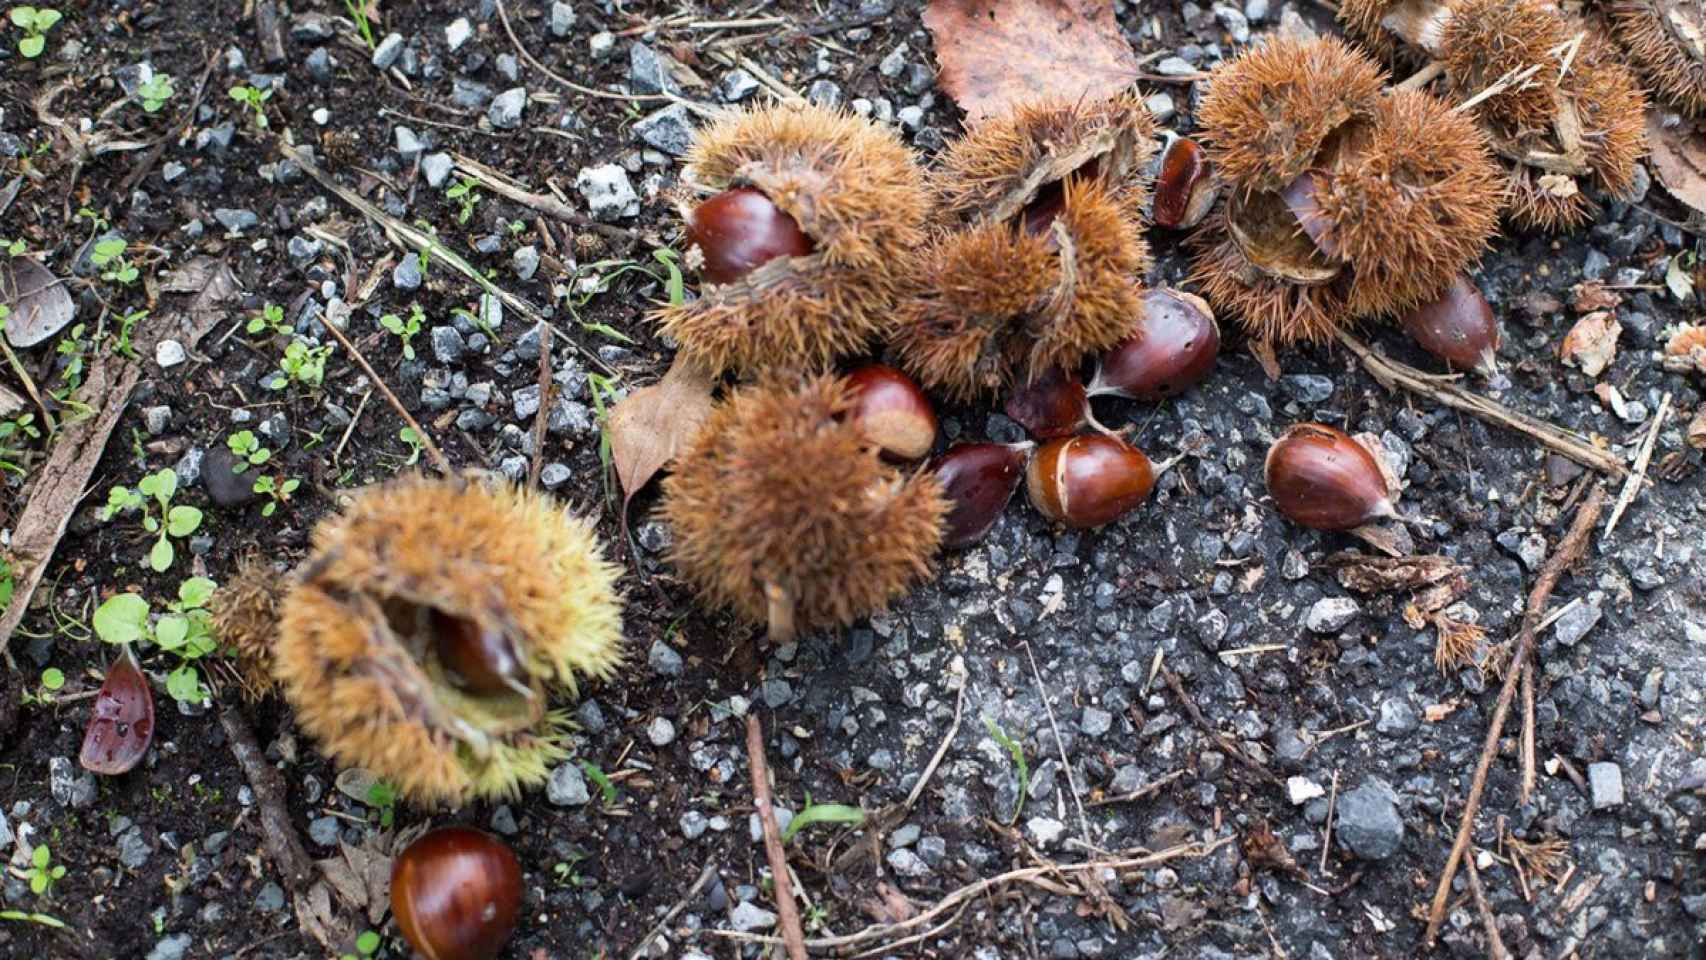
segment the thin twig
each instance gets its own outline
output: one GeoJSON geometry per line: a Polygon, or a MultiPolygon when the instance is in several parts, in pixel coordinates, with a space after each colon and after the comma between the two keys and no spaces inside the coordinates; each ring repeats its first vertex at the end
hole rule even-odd
{"type": "Polygon", "coordinates": [[[550,216],[584,229],[588,229],[610,238],[632,242],[640,239],[634,232],[615,225],[600,222],[549,195],[525,190],[492,168],[460,153],[453,153],[454,165],[491,191],[550,216]]]}
{"type": "Polygon", "coordinates": [[[1490,97],[1500,94],[1511,88],[1524,83],[1538,73],[1542,65],[1537,63],[1520,69],[1514,68],[1494,83],[1467,100],[1453,107],[1450,112],[1455,113],[1467,112],[1490,97]]]}
{"type": "Polygon", "coordinates": [[[1650,429],[1637,454],[1632,471],[1626,481],[1606,523],[1605,530],[1600,539],[1600,548],[1604,549],[1625,511],[1643,486],[1654,446],[1659,432],[1667,418],[1673,395],[1666,393],[1663,397],[1650,429]]]}
{"type": "Polygon", "coordinates": [[[1093,843],[1094,839],[1091,835],[1081,796],[1079,792],[1069,759],[1066,754],[1059,727],[1046,690],[1044,686],[1029,642],[1025,641],[1024,646],[1042,701],[1057,743],[1063,769],[1067,778],[1080,821],[1082,837],[1085,843],[1093,843]]]}
{"type": "Polygon", "coordinates": [[[333,453],[332,458],[334,465],[341,465],[341,456],[362,416],[366,406],[372,394],[372,389],[363,394],[352,416],[333,453]]]}
{"type": "Polygon", "coordinates": [[[1419,90],[1445,73],[1445,66],[1443,62],[1438,60],[1431,60],[1409,77],[1393,87],[1398,90],[1419,90]]]}
{"type": "Polygon", "coordinates": [[[766,853],[772,873],[779,917],[783,932],[783,938],[790,960],[804,960],[807,956],[798,908],[795,902],[789,870],[774,813],[761,725],[757,715],[749,713],[746,720],[746,737],[754,799],[762,829],[766,853]]]}
{"type": "Polygon", "coordinates": [[[380,391],[396,412],[415,433],[433,461],[436,468],[447,477],[452,476],[454,472],[451,464],[440,449],[372,367],[350,338],[327,319],[323,312],[318,315],[323,327],[331,333],[350,354],[357,364],[380,391]]]}
{"type": "Polygon", "coordinates": [[[628,960],[638,960],[649,953],[649,947],[659,936],[663,935],[669,924],[711,881],[717,875],[718,867],[714,862],[706,865],[694,883],[681,898],[638,943],[630,955],[628,960]]]}
{"type": "Polygon", "coordinates": [[[1194,701],[1188,696],[1175,673],[1163,667],[1159,672],[1177,700],[1196,726],[1215,741],[1222,751],[1272,784],[1283,787],[1283,780],[1249,755],[1211,725],[1194,701]]]}
{"type": "Polygon", "coordinates": [[[539,405],[533,431],[533,450],[529,472],[528,487],[537,488],[543,462],[543,456],[549,416],[552,406],[552,383],[551,354],[553,329],[549,323],[538,323],[535,329],[539,331],[540,357],[538,372],[538,399],[539,405]]]}
{"type": "Polygon", "coordinates": [[[914,805],[950,747],[960,728],[965,698],[964,678],[962,678],[953,721],[949,730],[904,803],[904,807],[909,809],[914,805]]]}
{"type": "Polygon", "coordinates": [[[1331,784],[1327,814],[1325,821],[1319,870],[1323,876],[1327,875],[1328,861],[1331,845],[1333,818],[1336,806],[1336,797],[1340,774],[1339,770],[1335,768],[1331,784]]]}
{"type": "Polygon", "coordinates": [[[315,867],[292,823],[285,800],[286,785],[280,772],[268,763],[247,722],[235,707],[226,706],[219,709],[219,722],[229,742],[230,748],[252,789],[261,820],[261,832],[263,844],[292,894],[306,890],[316,876],[315,867]]]}
{"type": "Polygon", "coordinates": [[[563,87],[585,95],[600,98],[634,102],[665,101],[672,99],[666,95],[647,95],[619,93],[599,90],[577,84],[562,77],[536,59],[526,47],[519,41],[510,24],[504,0],[497,0],[496,5],[504,30],[516,50],[526,62],[563,87]]]}
{"type": "Polygon", "coordinates": [[[1597,485],[1579,509],[1568,533],[1542,569],[1530,594],[1516,645],[1511,668],[1507,673],[1472,781],[1457,836],[1440,877],[1429,913],[1429,920],[1423,939],[1424,948],[1431,948],[1435,942],[1449,903],[1452,881],[1468,847],[1492,760],[1495,756],[1522,671],[1521,666],[1530,658],[1540,618],[1560,577],[1582,554],[1605,503],[1604,485],[1597,485]]]}
{"type": "Polygon", "coordinates": [[[1485,895],[1478,871],[1472,856],[1466,859],[1466,866],[1473,897],[1488,937],[1490,960],[1508,960],[1510,955],[1502,940],[1498,931],[1495,918],[1485,895]]]}
{"type": "Polygon", "coordinates": [[[1091,801],[1089,805],[1093,807],[1134,801],[1143,799],[1157,792],[1162,788],[1183,776],[1187,770],[1179,769],[1170,772],[1160,777],[1138,789],[1128,793],[1091,801]]]}
{"type": "Polygon", "coordinates": [[[1357,355],[1371,376],[1389,391],[1399,387],[1532,437],[1549,448],[1583,465],[1615,477],[1625,477],[1629,471],[1619,458],[1597,447],[1580,435],[1523,413],[1415,368],[1377,353],[1353,335],[1340,331],[1338,338],[1357,355]]]}
{"type": "Polygon", "coordinates": [[[1519,792],[1522,804],[1528,804],[1536,787],[1536,725],[1534,680],[1535,658],[1531,656],[1516,667],[1520,670],[1520,685],[1524,715],[1520,749],[1521,771],[1519,792]]]}

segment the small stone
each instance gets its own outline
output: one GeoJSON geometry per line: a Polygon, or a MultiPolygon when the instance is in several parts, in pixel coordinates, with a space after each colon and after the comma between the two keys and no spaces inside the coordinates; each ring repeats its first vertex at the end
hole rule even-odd
{"type": "Polygon", "coordinates": [[[668,155],[678,157],[684,155],[692,145],[695,129],[687,107],[677,102],[654,112],[634,124],[633,131],[643,142],[668,155]]]}
{"type": "Polygon", "coordinates": [[[147,861],[152,851],[140,827],[133,825],[119,835],[117,842],[120,863],[127,868],[133,870],[140,869],[147,861]]]}
{"type": "Polygon", "coordinates": [[[527,90],[523,87],[515,87],[501,93],[492,100],[487,115],[493,126],[499,129],[513,129],[519,126],[523,110],[527,103],[527,90]]]}
{"type": "Polygon", "coordinates": [[[1282,375],[1281,388],[1286,395],[1300,403],[1307,404],[1316,404],[1324,402],[1332,396],[1334,389],[1333,381],[1325,376],[1309,374],[1282,375]]]}
{"type": "Polygon", "coordinates": [[[1553,631],[1556,641],[1565,646],[1574,646],[1598,623],[1602,616],[1600,606],[1591,602],[1583,602],[1575,605],[1561,616],[1554,625],[1553,631]]]}
{"type": "Polygon", "coordinates": [[[1589,782],[1592,806],[1594,810],[1604,810],[1621,806],[1625,801],[1623,779],[1620,768],[1617,764],[1609,762],[1597,762],[1588,765],[1587,774],[1589,782]]]}
{"type": "Polygon", "coordinates": [[[434,356],[440,364],[453,365],[460,363],[467,349],[464,337],[454,326],[448,324],[431,328],[430,340],[434,356]]]}
{"type": "Polygon", "coordinates": [[[1189,62],[1178,56],[1171,56],[1161,60],[1157,65],[1156,70],[1161,76],[1176,77],[1186,77],[1195,75],[1198,71],[1196,67],[1189,62]]]}
{"type": "Polygon", "coordinates": [[[371,62],[374,67],[383,70],[389,69],[397,60],[401,53],[404,45],[404,38],[400,33],[391,32],[376,46],[371,58],[371,62]]]}
{"type": "Polygon", "coordinates": [[[1169,93],[1159,92],[1146,98],[1145,105],[1158,123],[1163,123],[1173,118],[1177,113],[1174,99],[1169,93]]]}
{"type": "Polygon", "coordinates": [[[1248,42],[1250,37],[1249,22],[1244,12],[1236,7],[1224,4],[1217,4],[1213,9],[1215,17],[1230,36],[1234,43],[1242,45],[1248,42]]]}
{"type": "Polygon", "coordinates": [[[322,816],[311,821],[308,830],[311,840],[316,844],[323,847],[330,847],[335,846],[341,831],[340,824],[337,818],[330,816],[322,816]]]}
{"type": "Polygon", "coordinates": [[[1315,798],[1325,795],[1325,789],[1311,779],[1301,776],[1293,776],[1287,779],[1288,798],[1293,805],[1301,805],[1315,798]]]}
{"type": "Polygon", "coordinates": [[[761,86],[755,78],[745,70],[737,68],[723,73],[718,85],[718,95],[724,102],[733,103],[743,101],[757,92],[761,86]]]}
{"type": "Polygon", "coordinates": [[[582,168],[576,176],[576,189],[586,203],[592,218],[605,222],[636,216],[639,212],[639,200],[628,178],[627,172],[619,165],[611,163],[595,167],[582,168]]]}
{"type": "Polygon", "coordinates": [[[554,490],[560,487],[569,480],[572,474],[567,465],[558,462],[554,462],[545,465],[541,468],[540,477],[541,486],[548,490],[554,490]]]}
{"type": "Polygon", "coordinates": [[[393,270],[393,283],[396,289],[403,291],[412,291],[417,289],[421,286],[423,279],[417,256],[410,255],[403,257],[393,270]]]}
{"type": "Polygon", "coordinates": [[[1405,699],[1396,696],[1385,699],[1380,705],[1380,715],[1376,725],[1377,732],[1390,736],[1403,736],[1412,732],[1419,726],[1419,720],[1414,709],[1405,699]]]}
{"type": "Polygon", "coordinates": [[[442,152],[426,155],[421,159],[420,166],[421,172],[429,186],[435,189],[440,187],[445,183],[453,168],[453,161],[449,155],[442,152]]]}
{"type": "Polygon", "coordinates": [[[1376,861],[1385,859],[1398,851],[1404,836],[1404,825],[1397,808],[1395,793],[1390,786],[1371,778],[1353,790],[1341,795],[1338,804],[1336,837],[1355,855],[1363,859],[1376,861]]]}
{"type": "Polygon", "coordinates": [[[666,55],[659,53],[647,44],[637,42],[630,46],[630,63],[629,80],[634,92],[641,94],[654,94],[665,93],[679,96],[682,92],[680,85],[675,79],[673,73],[675,61],[666,55]]]}
{"type": "Polygon", "coordinates": [[[519,826],[515,818],[514,812],[508,804],[503,804],[494,810],[490,822],[492,829],[501,835],[512,836],[519,832],[519,826]]]}
{"type": "Polygon", "coordinates": [[[287,243],[287,255],[293,264],[299,267],[305,267],[323,251],[325,245],[318,239],[302,235],[294,235],[287,243]]]}
{"type": "Polygon", "coordinates": [[[249,471],[239,472],[234,469],[240,462],[224,443],[219,443],[208,450],[203,459],[200,474],[202,485],[210,500],[216,505],[224,507],[235,507],[251,502],[259,496],[253,490],[253,474],[249,471]]]}
{"type": "Polygon", "coordinates": [[[1065,833],[1065,824],[1058,820],[1046,817],[1033,817],[1026,824],[1028,830],[1040,848],[1051,848],[1065,833]]]}
{"type": "Polygon", "coordinates": [[[181,960],[184,956],[193,942],[192,934],[180,933],[167,936],[157,942],[147,955],[146,960],[181,960]]]}
{"type": "Polygon", "coordinates": [[[1080,729],[1086,736],[1099,737],[1107,733],[1111,728],[1113,718],[1111,714],[1105,710],[1093,706],[1089,706],[1084,709],[1080,719],[1080,729]]]}
{"type": "Polygon", "coordinates": [[[494,95],[494,91],[489,86],[457,76],[452,82],[451,100],[452,104],[463,109],[473,111],[484,110],[490,103],[494,95]]]}
{"type": "Polygon", "coordinates": [[[147,407],[144,411],[145,427],[150,435],[157,436],[163,433],[170,424],[172,417],[172,410],[170,406],[161,405],[147,407]]]}
{"type": "Polygon", "coordinates": [[[445,28],[445,36],[446,44],[450,52],[457,52],[473,35],[473,29],[467,17],[459,17],[445,28]]]}
{"type": "Polygon", "coordinates": [[[887,864],[897,875],[914,878],[924,877],[930,874],[930,868],[916,852],[908,849],[897,849],[890,852],[886,859],[887,864]]]}
{"type": "Polygon", "coordinates": [[[247,209],[233,208],[215,208],[214,217],[230,234],[238,234],[257,225],[259,221],[257,214],[253,211],[247,209]]]}
{"type": "Polygon", "coordinates": [[[591,798],[583,773],[578,764],[571,762],[563,762],[553,771],[547,783],[547,798],[550,803],[559,806],[583,806],[590,803],[591,798]]]}
{"type": "Polygon", "coordinates": [[[551,4],[550,13],[550,30],[553,36],[560,38],[567,37],[575,24],[577,18],[571,4],[557,0],[551,4]]]}
{"type": "Polygon", "coordinates": [[[603,60],[610,56],[616,45],[616,38],[613,33],[606,31],[600,31],[589,37],[588,46],[590,56],[595,60],[603,60]]]}
{"type": "Polygon", "coordinates": [[[1313,633],[1326,634],[1337,632],[1348,624],[1360,614],[1360,607],[1354,599],[1347,597],[1335,597],[1321,599],[1312,605],[1305,618],[1305,627],[1313,633]]]}
{"type": "Polygon", "coordinates": [[[397,152],[405,162],[413,162],[422,152],[424,148],[416,133],[409,127],[403,125],[399,125],[394,128],[394,134],[397,152]]]}
{"type": "Polygon", "coordinates": [[[838,107],[842,100],[842,92],[840,86],[833,81],[825,79],[821,79],[813,82],[809,87],[806,95],[808,102],[820,106],[830,108],[838,107]]]}
{"type": "Polygon", "coordinates": [[[648,665],[660,675],[668,677],[679,677],[684,671],[684,661],[680,654],[664,640],[660,639],[654,641],[648,652],[648,665]]]}
{"type": "Polygon", "coordinates": [[[773,928],[777,922],[777,916],[773,913],[762,909],[747,901],[743,901],[731,911],[729,919],[730,926],[736,931],[747,932],[773,928]]]}
{"type": "Polygon", "coordinates": [[[661,747],[666,746],[674,741],[677,735],[675,725],[665,717],[657,717],[647,726],[647,735],[650,742],[655,746],[661,747]]]}
{"type": "Polygon", "coordinates": [[[915,132],[922,126],[924,113],[922,109],[915,105],[900,108],[896,113],[895,117],[902,127],[910,132],[915,132]]]}
{"type": "Polygon", "coordinates": [[[907,43],[903,41],[879,62],[878,69],[879,74],[883,77],[892,79],[899,76],[905,67],[909,48],[907,43]]]}
{"type": "Polygon", "coordinates": [[[512,255],[512,266],[517,277],[524,282],[533,279],[540,264],[540,256],[537,248],[532,245],[526,245],[517,249],[512,255]]]}
{"type": "Polygon", "coordinates": [[[708,828],[708,819],[704,813],[696,810],[689,810],[681,816],[678,822],[679,827],[684,837],[689,840],[696,840],[705,833],[708,828]]]}

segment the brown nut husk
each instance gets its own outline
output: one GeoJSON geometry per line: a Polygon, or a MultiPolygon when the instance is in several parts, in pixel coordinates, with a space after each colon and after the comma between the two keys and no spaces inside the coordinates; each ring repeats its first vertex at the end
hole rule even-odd
{"type": "Polygon", "coordinates": [[[1569,39],[1563,18],[1543,0],[1456,0],[1443,35],[1446,74],[1453,100],[1461,102],[1496,84],[1503,78],[1537,65],[1541,68],[1526,80],[1484,99],[1475,107],[1476,114],[1503,126],[1518,129],[1547,127],[1553,120],[1556,69],[1547,70],[1559,61],[1555,50],[1569,39]]]}
{"type": "Polygon", "coordinates": [[[771,376],[731,393],[715,410],[664,482],[660,513],[675,533],[671,559],[681,576],[709,607],[730,608],[748,623],[769,623],[772,640],[785,641],[795,630],[842,625],[881,609],[930,574],[929,560],[941,544],[948,504],[932,476],[905,473],[884,462],[847,416],[855,401],[847,380],[829,375],[800,379],[771,376]]]}
{"type": "Polygon", "coordinates": [[[234,650],[242,689],[246,698],[252,701],[262,698],[274,689],[273,656],[282,604],[290,584],[288,575],[278,571],[257,553],[249,553],[239,559],[235,576],[215,591],[209,603],[211,624],[215,635],[222,643],[234,650]]]}
{"type": "Polygon", "coordinates": [[[1638,69],[1659,97],[1692,116],[1706,115],[1706,7],[1696,0],[1613,0],[1606,4],[1617,40],[1628,53],[1628,61],[1638,69]]]}
{"type": "Polygon", "coordinates": [[[370,488],[314,530],[314,551],[283,603],[272,667],[299,725],[340,765],[361,767],[396,785],[402,797],[425,806],[516,796],[522,788],[544,782],[552,765],[566,757],[564,715],[546,711],[547,692],[575,689],[580,677],[609,677],[621,663],[620,601],[614,587],[621,569],[605,561],[593,530],[548,496],[499,481],[407,478],[370,488]],[[430,623],[439,617],[463,618],[508,640],[524,671],[521,689],[483,695],[460,686],[440,658],[430,623]]]}
{"type": "Polygon", "coordinates": [[[812,105],[783,104],[741,111],[702,130],[688,154],[684,180],[712,194],[735,187],[754,187],[794,220],[815,245],[811,254],[772,259],[731,283],[704,286],[696,299],[659,309],[652,316],[685,353],[706,369],[750,374],[770,368],[824,369],[838,358],[864,349],[888,330],[895,305],[910,290],[911,267],[926,238],[924,229],[931,203],[924,175],[894,131],[869,121],[812,105]]]}
{"type": "Polygon", "coordinates": [[[1214,306],[1217,313],[1233,317],[1251,338],[1277,345],[1327,342],[1350,319],[1344,279],[1318,284],[1300,284],[1281,279],[1261,269],[1246,257],[1239,243],[1231,237],[1225,212],[1212,216],[1188,241],[1193,254],[1188,282],[1214,306]]]}

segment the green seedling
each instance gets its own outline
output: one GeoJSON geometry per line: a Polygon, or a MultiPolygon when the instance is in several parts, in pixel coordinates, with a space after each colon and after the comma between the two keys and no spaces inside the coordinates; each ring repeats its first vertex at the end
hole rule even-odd
{"type": "Polygon", "coordinates": [[[96,609],[92,621],[95,632],[104,642],[115,644],[135,643],[144,640],[178,657],[178,663],[167,675],[167,690],[176,700],[193,703],[205,700],[208,696],[194,661],[215,653],[217,645],[206,606],[217,586],[214,581],[201,577],[191,577],[180,584],[177,600],[167,604],[166,611],[150,624],[150,603],[138,594],[124,593],[113,596],[96,609]]]}
{"type": "Polygon", "coordinates": [[[481,198],[477,191],[478,181],[464,176],[460,181],[446,188],[446,198],[460,203],[457,219],[458,224],[466,224],[471,218],[477,205],[481,198]]]}
{"type": "Polygon", "coordinates": [[[376,956],[382,944],[382,940],[380,934],[372,930],[366,930],[356,937],[354,946],[356,953],[344,953],[339,960],[363,960],[376,956]]]}
{"type": "Polygon", "coordinates": [[[269,124],[264,105],[272,96],[273,91],[270,87],[264,91],[248,85],[238,85],[230,88],[229,94],[232,99],[249,108],[253,113],[253,123],[259,129],[266,130],[269,124]]]}
{"type": "Polygon", "coordinates": [[[26,871],[31,892],[39,896],[50,896],[54,884],[65,876],[67,869],[63,864],[52,864],[49,848],[45,843],[35,847],[31,854],[30,866],[26,871]]]}
{"type": "Polygon", "coordinates": [[[603,805],[609,807],[615,805],[618,795],[616,787],[609,777],[597,766],[587,761],[580,761],[579,765],[586,777],[599,787],[601,794],[603,805]]]}
{"type": "Polygon", "coordinates": [[[176,91],[171,77],[163,73],[154,73],[148,81],[138,86],[137,92],[146,113],[154,113],[160,110],[174,95],[176,91]]]}
{"type": "Polygon", "coordinates": [[[379,812],[380,824],[381,829],[390,829],[394,822],[396,803],[398,799],[396,788],[384,781],[376,781],[368,790],[367,804],[379,812]]]}
{"type": "Polygon", "coordinates": [[[132,340],[134,328],[139,321],[148,317],[150,311],[142,310],[134,310],[125,313],[119,317],[119,328],[115,336],[113,347],[114,351],[132,360],[140,360],[139,356],[133,348],[132,340]]]}
{"type": "Polygon", "coordinates": [[[357,31],[366,47],[371,51],[376,49],[376,45],[367,6],[368,0],[343,0],[345,8],[356,27],[357,31]]]}
{"type": "Polygon", "coordinates": [[[110,489],[108,501],[99,511],[100,520],[109,521],[116,515],[140,509],[143,513],[143,526],[147,532],[157,534],[156,542],[149,555],[149,566],[157,572],[163,572],[170,568],[175,558],[175,549],[170,538],[186,538],[199,527],[204,516],[199,508],[185,505],[172,505],[171,501],[177,491],[177,475],[171,468],[165,468],[140,480],[135,489],[117,486],[110,489]],[[158,505],[158,515],[147,506],[149,497],[158,505]]]}
{"type": "Polygon", "coordinates": [[[67,929],[65,922],[49,914],[14,910],[0,910],[0,920],[33,923],[54,929],[67,929]]]}
{"type": "Polygon", "coordinates": [[[420,333],[426,318],[424,311],[418,304],[412,304],[409,316],[406,320],[395,314],[386,314],[381,316],[378,321],[382,328],[398,337],[401,341],[403,357],[408,360],[414,360],[416,355],[411,341],[420,333]]]}
{"type": "Polygon", "coordinates": [[[790,842],[795,835],[806,827],[821,823],[838,823],[858,827],[864,823],[865,813],[861,808],[837,804],[815,804],[807,792],[806,797],[806,806],[793,818],[782,832],[781,839],[784,844],[790,842]]]}
{"type": "Polygon", "coordinates": [[[233,472],[242,473],[250,466],[259,466],[268,462],[272,454],[270,450],[262,445],[254,433],[248,430],[242,430],[227,436],[227,445],[232,454],[240,458],[240,462],[233,465],[233,472]]]}
{"type": "Polygon", "coordinates": [[[66,679],[62,671],[57,668],[50,667],[43,670],[40,676],[40,685],[45,692],[56,692],[63,688],[66,679]]]}
{"type": "Polygon", "coordinates": [[[139,269],[124,256],[127,246],[126,241],[118,237],[107,237],[97,241],[91,250],[90,261],[94,266],[102,270],[101,279],[126,285],[133,283],[139,277],[139,269]]]}
{"type": "Polygon", "coordinates": [[[27,59],[33,59],[40,56],[45,50],[47,32],[60,22],[62,14],[53,8],[37,8],[29,6],[16,6],[9,11],[10,21],[17,27],[25,32],[25,36],[18,41],[17,48],[20,54],[27,59]]]}
{"type": "Polygon", "coordinates": [[[10,604],[15,588],[14,575],[11,562],[4,557],[0,557],[0,611],[4,611],[10,604]]]}
{"type": "Polygon", "coordinates": [[[404,462],[404,466],[412,466],[418,463],[424,447],[424,443],[417,431],[410,427],[404,427],[399,431],[398,438],[409,447],[409,454],[404,462]]]}
{"type": "Polygon", "coordinates": [[[280,361],[280,370],[267,385],[270,389],[281,390],[293,383],[299,383],[312,389],[318,389],[323,383],[326,362],[332,351],[331,345],[313,347],[298,339],[288,344],[280,361]]]}
{"type": "Polygon", "coordinates": [[[280,504],[286,504],[300,484],[299,479],[270,475],[261,475],[255,480],[252,488],[253,492],[270,498],[261,511],[264,518],[273,515],[280,504]]]}
{"type": "Polygon", "coordinates": [[[1028,795],[1029,771],[1022,747],[1017,741],[1012,738],[991,718],[985,717],[985,724],[992,738],[1009,752],[1017,773],[1018,799],[1012,816],[1008,821],[1009,825],[1017,822],[1028,795]]]}
{"type": "Polygon", "coordinates": [[[264,332],[274,335],[287,335],[291,333],[291,328],[285,321],[283,308],[278,304],[266,303],[259,313],[250,318],[245,327],[246,332],[252,335],[264,332]]]}
{"type": "MultiPolygon", "coordinates": [[[[26,451],[21,441],[39,439],[41,435],[40,431],[34,424],[34,414],[24,413],[8,420],[0,420],[0,471],[6,471],[22,476],[27,472],[21,462],[25,457],[26,451]]],[[[0,591],[10,582],[10,577],[0,578],[0,591]]],[[[0,573],[5,570],[4,564],[0,561],[0,573]]],[[[0,598],[0,609],[4,608],[4,600],[0,598]]],[[[8,596],[10,592],[1,592],[0,597],[8,596]]]]}

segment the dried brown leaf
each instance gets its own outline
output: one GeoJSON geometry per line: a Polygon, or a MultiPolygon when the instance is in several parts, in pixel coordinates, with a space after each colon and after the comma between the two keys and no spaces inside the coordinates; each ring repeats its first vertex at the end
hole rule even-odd
{"type": "Polygon", "coordinates": [[[1330,556],[1326,562],[1335,567],[1338,580],[1347,589],[1365,593],[1383,592],[1404,589],[1417,589],[1461,576],[1466,570],[1462,565],[1444,555],[1421,555],[1398,558],[1375,557],[1351,552],[1342,552],[1330,556]]]}
{"type": "Polygon", "coordinates": [[[1455,698],[1444,703],[1429,704],[1424,710],[1424,720],[1429,723],[1437,723],[1442,721],[1461,706],[1461,699],[1455,698]]]}
{"type": "Polygon", "coordinates": [[[1678,200],[1697,211],[1706,212],[1706,132],[1694,121],[1685,119],[1673,126],[1666,126],[1665,119],[1667,111],[1656,107],[1647,113],[1646,130],[1653,169],[1660,183],[1678,200]]]}
{"type": "Polygon", "coordinates": [[[1104,0],[931,0],[922,17],[934,40],[940,70],[939,84],[966,113],[968,125],[1005,113],[1019,102],[1047,97],[1074,101],[1104,99],[1125,90],[1141,72],[1137,59],[1118,28],[1112,5],[1104,0]]]}
{"type": "Polygon", "coordinates": [[[879,881],[876,888],[876,896],[859,901],[860,908],[878,924],[893,924],[905,922],[918,914],[918,907],[890,883],[879,881]]]}
{"type": "Polygon", "coordinates": [[[617,404],[609,416],[608,431],[612,460],[624,494],[624,504],[660,470],[688,445],[712,409],[713,376],[678,353],[670,368],[657,383],[635,390],[617,404]]]}
{"type": "Polygon", "coordinates": [[[1615,357],[1617,341],[1623,328],[1610,311],[1597,311],[1582,316],[1566,335],[1559,348],[1560,359],[1567,364],[1578,366],[1588,377],[1596,377],[1606,369],[1615,357]]]}
{"type": "Polygon", "coordinates": [[[0,265],[0,304],[10,308],[10,316],[6,319],[5,336],[12,346],[23,349],[42,343],[65,327],[75,317],[75,305],[63,281],[42,265],[29,258],[16,257],[0,265]]]}
{"type": "Polygon", "coordinates": [[[1266,820],[1258,820],[1241,839],[1241,848],[1246,859],[1254,869],[1267,869],[1300,877],[1307,875],[1290,854],[1284,843],[1274,832],[1266,820]]]}
{"type": "Polygon", "coordinates": [[[1673,372],[1686,373],[1692,372],[1706,374],[1706,327],[1685,323],[1677,326],[1672,332],[1666,344],[1662,363],[1665,369],[1673,372]]]}
{"type": "Polygon", "coordinates": [[[210,256],[200,256],[163,275],[161,288],[164,293],[194,294],[183,308],[184,321],[181,325],[185,345],[192,350],[217,324],[230,318],[226,305],[240,294],[239,283],[227,262],[210,256]]]}
{"type": "Polygon", "coordinates": [[[1617,292],[1609,290],[1602,283],[1595,281],[1583,281],[1571,287],[1571,308],[1578,313],[1586,313],[1614,309],[1622,303],[1622,297],[1617,292]]]}
{"type": "Polygon", "coordinates": [[[1686,438],[1689,445],[1695,449],[1706,450],[1706,407],[1702,407],[1691,421],[1686,430],[1686,438]]]}

